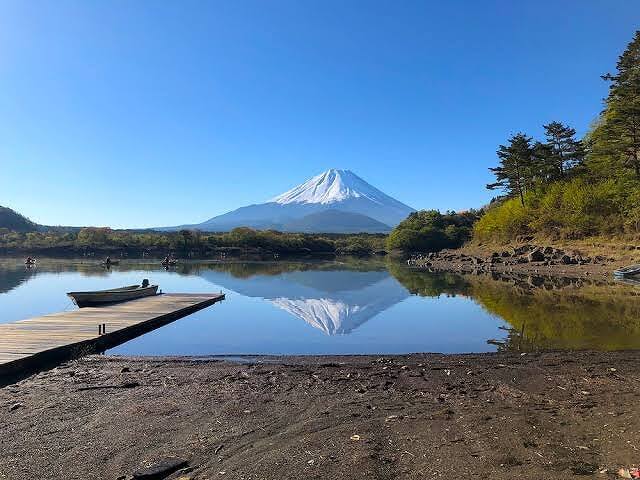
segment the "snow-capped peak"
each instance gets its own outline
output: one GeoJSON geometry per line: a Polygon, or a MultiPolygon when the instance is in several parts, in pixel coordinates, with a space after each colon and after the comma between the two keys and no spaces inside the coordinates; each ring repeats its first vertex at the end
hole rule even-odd
{"type": "Polygon", "coordinates": [[[365,181],[349,170],[335,169],[329,169],[298,186],[270,200],[272,202],[283,204],[299,203],[328,204],[343,201],[352,198],[365,198],[379,204],[385,203],[389,197],[365,181]]]}

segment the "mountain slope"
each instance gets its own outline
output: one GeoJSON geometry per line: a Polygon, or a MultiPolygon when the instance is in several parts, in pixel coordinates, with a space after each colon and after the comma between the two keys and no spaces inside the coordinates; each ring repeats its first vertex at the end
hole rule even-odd
{"type": "Polygon", "coordinates": [[[22,215],[9,208],[0,206],[0,228],[6,228],[13,231],[22,232],[31,232],[41,230],[40,226],[22,215]]]}
{"type": "Polygon", "coordinates": [[[323,233],[327,232],[336,233],[382,233],[392,231],[391,227],[370,217],[360,214],[331,209],[313,213],[299,219],[291,221],[283,226],[283,231],[309,233],[323,233]]]}
{"type": "Polygon", "coordinates": [[[263,204],[249,205],[210,219],[200,224],[163,228],[159,230],[174,230],[182,228],[193,228],[205,231],[227,231],[237,227],[244,226],[260,229],[272,229],[294,231],[308,231],[328,233],[357,233],[361,231],[376,232],[386,232],[409,215],[414,209],[390,197],[368,183],[349,170],[330,169],[318,175],[263,204]],[[345,215],[338,219],[339,214],[332,213],[326,216],[303,218],[329,210],[360,215],[356,217],[345,215]],[[331,225],[313,224],[313,220],[326,221],[332,216],[331,225]],[[362,218],[362,216],[369,217],[373,222],[362,218]],[[364,225],[368,225],[365,230],[360,230],[364,225]]]}

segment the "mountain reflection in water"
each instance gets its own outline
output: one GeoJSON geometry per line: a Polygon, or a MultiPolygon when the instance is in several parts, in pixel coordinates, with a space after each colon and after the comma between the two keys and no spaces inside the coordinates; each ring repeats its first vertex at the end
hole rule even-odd
{"type": "Polygon", "coordinates": [[[640,287],[601,281],[510,275],[465,275],[416,271],[388,260],[366,261],[357,260],[314,262],[301,261],[213,263],[186,263],[166,272],[155,263],[126,262],[109,270],[102,269],[96,262],[43,261],[36,268],[28,269],[17,260],[0,260],[0,323],[70,308],[63,292],[75,289],[100,289],[131,283],[147,277],[156,281],[167,291],[203,291],[220,288],[231,294],[223,306],[205,310],[134,341],[147,347],[123,349],[126,353],[343,353],[434,351],[458,352],[502,350],[529,351],[549,349],[635,349],[640,347],[640,287]],[[150,346],[153,335],[157,343],[150,346]]]}
{"type": "Polygon", "coordinates": [[[249,281],[237,278],[223,270],[211,270],[201,271],[200,275],[215,284],[248,297],[256,297],[266,299],[274,305],[299,318],[328,335],[347,334],[385,310],[407,298],[410,294],[402,285],[385,270],[363,271],[344,269],[326,271],[316,270],[287,272],[274,276],[255,275],[249,281]]]}

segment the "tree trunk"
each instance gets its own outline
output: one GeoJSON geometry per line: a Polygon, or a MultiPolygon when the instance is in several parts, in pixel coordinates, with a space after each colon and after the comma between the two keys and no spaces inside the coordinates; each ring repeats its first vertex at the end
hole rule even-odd
{"type": "Polygon", "coordinates": [[[523,190],[521,186],[519,184],[518,186],[518,190],[522,206],[524,207],[525,206],[523,190]]]}

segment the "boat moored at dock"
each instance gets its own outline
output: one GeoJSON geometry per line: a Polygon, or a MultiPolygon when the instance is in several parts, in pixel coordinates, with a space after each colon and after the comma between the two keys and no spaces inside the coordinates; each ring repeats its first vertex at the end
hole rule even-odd
{"type": "Polygon", "coordinates": [[[145,279],[141,285],[131,285],[119,288],[95,291],[75,292],[69,292],[68,295],[78,307],[100,306],[100,305],[116,303],[154,295],[157,295],[158,285],[150,285],[145,279]]]}

